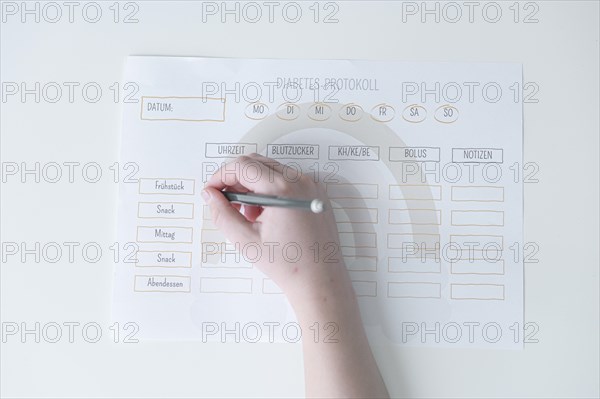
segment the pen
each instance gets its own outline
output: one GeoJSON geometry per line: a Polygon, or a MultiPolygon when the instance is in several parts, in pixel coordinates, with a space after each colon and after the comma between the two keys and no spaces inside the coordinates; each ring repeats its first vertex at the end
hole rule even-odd
{"type": "Polygon", "coordinates": [[[321,213],[324,209],[324,202],[318,199],[308,200],[299,200],[274,196],[251,193],[239,193],[223,191],[223,195],[231,202],[259,206],[274,206],[288,208],[297,208],[305,210],[309,210],[315,213],[321,213]]]}

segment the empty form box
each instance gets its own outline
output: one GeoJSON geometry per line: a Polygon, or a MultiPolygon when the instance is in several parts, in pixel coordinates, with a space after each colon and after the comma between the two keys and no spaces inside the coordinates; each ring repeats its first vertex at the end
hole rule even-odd
{"type": "Polygon", "coordinates": [[[504,202],[504,187],[480,186],[453,186],[451,189],[451,201],[494,202],[504,202]]]}
{"type": "Polygon", "coordinates": [[[451,299],[466,300],[470,299],[477,300],[505,300],[504,285],[492,284],[451,284],[451,299]]]}
{"type": "Polygon", "coordinates": [[[441,284],[437,283],[423,282],[390,282],[388,285],[388,297],[393,298],[432,298],[437,299],[441,298],[441,284]]]}

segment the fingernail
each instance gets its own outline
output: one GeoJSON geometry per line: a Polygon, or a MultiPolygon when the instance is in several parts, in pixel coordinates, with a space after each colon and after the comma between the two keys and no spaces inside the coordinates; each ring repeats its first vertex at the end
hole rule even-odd
{"type": "Polygon", "coordinates": [[[206,190],[202,190],[201,195],[203,199],[205,202],[209,202],[211,198],[211,193],[206,190]]]}

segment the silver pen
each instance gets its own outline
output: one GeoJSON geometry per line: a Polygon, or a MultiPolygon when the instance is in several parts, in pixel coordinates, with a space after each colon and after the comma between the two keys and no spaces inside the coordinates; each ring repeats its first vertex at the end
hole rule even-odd
{"type": "Polygon", "coordinates": [[[231,202],[259,206],[272,206],[288,208],[297,208],[307,210],[309,210],[314,213],[322,213],[325,207],[323,201],[318,199],[308,200],[300,200],[275,196],[250,193],[239,193],[224,191],[222,191],[223,195],[231,202]]]}

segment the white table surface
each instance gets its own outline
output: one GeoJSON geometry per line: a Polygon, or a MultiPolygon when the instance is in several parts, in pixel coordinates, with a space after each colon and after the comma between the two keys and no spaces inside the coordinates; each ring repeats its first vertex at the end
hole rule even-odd
{"type": "MultiPolygon", "coordinates": [[[[121,104],[113,102],[111,84],[120,80],[126,55],[169,55],[268,58],[364,59],[430,61],[522,62],[525,81],[539,85],[538,102],[525,104],[524,161],[539,164],[539,183],[525,184],[525,241],[539,244],[538,263],[525,264],[525,321],[539,325],[538,343],[527,344],[523,351],[402,348],[374,342],[373,348],[391,395],[415,397],[599,397],[598,202],[599,96],[599,3],[595,1],[541,1],[519,4],[519,23],[514,22],[513,2],[496,2],[503,14],[498,24],[485,21],[482,11],[488,2],[476,2],[472,24],[468,20],[468,8],[458,1],[464,17],[452,24],[453,10],[438,3],[442,14],[438,24],[430,14],[423,23],[419,14],[402,16],[403,2],[338,2],[337,23],[313,23],[309,2],[302,2],[303,16],[297,24],[288,23],[276,7],[273,24],[268,22],[264,2],[258,2],[265,15],[256,24],[211,16],[202,22],[202,2],[136,2],[138,24],[113,23],[112,2],[98,2],[104,14],[98,23],[85,22],[81,11],[86,2],[79,2],[69,24],[66,6],[59,2],[63,15],[58,23],[50,23],[54,10],[48,7],[37,24],[29,14],[24,24],[6,3],[21,6],[20,2],[4,2],[1,29],[1,82],[81,82],[97,82],[104,89],[102,99],[94,104],[87,103],[76,89],[74,102],[22,101],[14,95],[1,103],[1,161],[7,163],[98,162],[106,174],[118,158],[121,104]],[[522,19],[537,8],[537,23],[522,23],[522,19]]],[[[106,252],[98,263],[84,262],[79,251],[73,264],[64,257],[55,264],[9,257],[1,266],[1,319],[5,328],[13,323],[99,323],[104,335],[98,343],[86,343],[77,329],[73,344],[63,337],[59,343],[34,342],[34,336],[7,336],[1,347],[1,393],[3,397],[161,397],[303,396],[302,347],[289,344],[111,343],[110,310],[113,265],[109,248],[115,237],[117,185],[105,178],[96,184],[83,182],[80,173],[72,185],[64,178],[58,183],[23,183],[11,176],[1,187],[1,242],[98,242],[106,252]]],[[[421,2],[405,2],[404,7],[421,6],[421,2]]],[[[122,2],[120,19],[129,11],[122,2]]]]}

